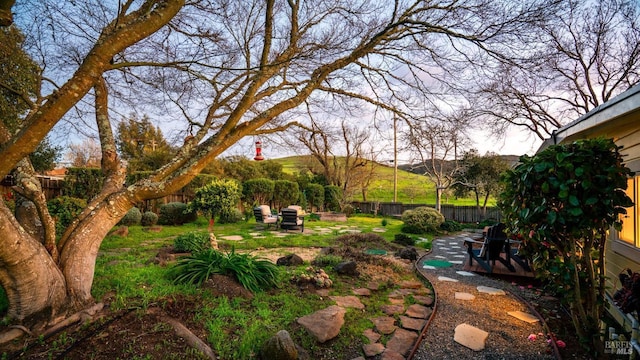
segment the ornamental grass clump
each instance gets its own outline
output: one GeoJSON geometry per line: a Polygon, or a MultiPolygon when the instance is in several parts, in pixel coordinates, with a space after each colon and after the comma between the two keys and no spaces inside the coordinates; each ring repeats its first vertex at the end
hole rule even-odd
{"type": "Polygon", "coordinates": [[[177,252],[189,252],[194,253],[201,252],[207,250],[211,248],[211,243],[209,235],[207,232],[191,232],[184,234],[182,234],[176,237],[174,241],[174,250],[177,252]]]}
{"type": "Polygon", "coordinates": [[[214,274],[234,276],[243,287],[253,292],[257,292],[271,288],[276,287],[278,283],[279,274],[279,270],[277,266],[268,260],[253,256],[249,254],[239,254],[233,249],[228,253],[223,253],[213,249],[209,249],[184,258],[180,259],[172,271],[173,278],[175,283],[190,284],[200,285],[214,274]]]}

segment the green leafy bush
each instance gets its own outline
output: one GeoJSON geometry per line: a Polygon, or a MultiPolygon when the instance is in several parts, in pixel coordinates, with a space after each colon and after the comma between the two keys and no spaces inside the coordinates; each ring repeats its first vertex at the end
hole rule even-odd
{"type": "Polygon", "coordinates": [[[234,276],[242,286],[251,291],[255,292],[278,286],[279,270],[277,266],[271,262],[248,254],[240,254],[236,253],[234,248],[230,253],[225,254],[215,250],[209,249],[210,250],[197,253],[179,260],[175,267],[171,270],[175,283],[200,284],[207,280],[211,275],[218,274],[234,276]]]}
{"type": "Polygon", "coordinates": [[[188,210],[187,205],[183,203],[179,202],[174,202],[161,205],[159,209],[159,214],[158,223],[162,225],[181,225],[187,223],[194,222],[197,218],[197,212],[192,210],[188,210]]]}
{"type": "Polygon", "coordinates": [[[62,192],[65,196],[87,200],[91,199],[99,193],[102,188],[104,177],[101,169],[93,168],[69,168],[65,177],[65,180],[62,187],[62,192]]]}
{"type": "Polygon", "coordinates": [[[325,210],[332,211],[340,211],[341,207],[340,205],[342,197],[342,190],[340,187],[333,185],[328,185],[324,187],[324,202],[325,210]]]}
{"type": "MultiPolygon", "coordinates": [[[[226,209],[221,211],[219,217],[219,222],[223,224],[228,224],[237,223],[241,221],[243,221],[244,217],[243,213],[238,209],[237,208],[234,208],[230,209],[226,209]]],[[[251,215],[253,214],[252,212],[251,215]]]]}
{"type": "Polygon", "coordinates": [[[403,232],[417,234],[436,232],[445,219],[443,215],[434,208],[426,207],[419,207],[412,210],[406,210],[402,215],[402,219],[404,223],[402,230],[403,232]]]}
{"type": "Polygon", "coordinates": [[[267,204],[269,200],[273,197],[274,187],[274,181],[270,179],[262,178],[258,178],[256,179],[249,179],[242,183],[242,198],[252,207],[256,205],[267,204]]]}
{"type": "Polygon", "coordinates": [[[142,218],[142,214],[140,210],[136,207],[134,207],[130,209],[120,221],[119,224],[122,225],[129,226],[136,225],[140,224],[142,218]]]}
{"type": "Polygon", "coordinates": [[[305,189],[304,193],[311,211],[319,210],[319,209],[324,203],[324,188],[322,185],[315,183],[309,183],[305,189]]]}
{"type": "Polygon", "coordinates": [[[56,222],[56,236],[60,237],[75,218],[86,208],[87,204],[84,199],[75,198],[67,196],[59,196],[47,202],[47,206],[50,213],[56,222]]]}
{"type": "Polygon", "coordinates": [[[143,226],[152,226],[157,224],[159,218],[158,215],[151,211],[146,211],[143,215],[142,213],[141,224],[143,226]]]}
{"type": "Polygon", "coordinates": [[[297,204],[300,194],[298,183],[292,181],[286,180],[276,180],[274,184],[273,200],[277,208],[285,207],[291,205],[297,204]]]}
{"type": "Polygon", "coordinates": [[[461,231],[463,228],[462,224],[459,223],[453,220],[445,220],[440,226],[441,230],[450,232],[461,231]]]}
{"type": "Polygon", "coordinates": [[[209,234],[205,232],[190,232],[188,233],[179,235],[175,238],[174,243],[174,247],[175,251],[180,252],[190,252],[195,253],[204,251],[211,248],[211,242],[210,244],[209,234]]]}
{"type": "Polygon", "coordinates": [[[399,234],[395,234],[393,242],[396,243],[406,246],[411,246],[415,245],[416,241],[415,238],[409,235],[402,233],[397,233],[399,234]]]}
{"type": "Polygon", "coordinates": [[[240,184],[236,181],[231,179],[215,179],[208,184],[196,190],[193,200],[189,204],[189,209],[195,211],[201,211],[211,219],[213,219],[222,212],[226,211],[230,213],[232,209],[236,208],[241,196],[240,184]]]}

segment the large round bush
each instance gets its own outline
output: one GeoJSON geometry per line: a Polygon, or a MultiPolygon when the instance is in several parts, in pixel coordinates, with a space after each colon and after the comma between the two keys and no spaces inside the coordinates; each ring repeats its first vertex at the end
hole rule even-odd
{"type": "Polygon", "coordinates": [[[197,218],[197,211],[188,210],[186,204],[179,202],[173,202],[161,205],[159,209],[159,216],[158,223],[162,225],[181,225],[185,223],[189,223],[195,221],[197,218]]]}
{"type": "Polygon", "coordinates": [[[142,215],[141,221],[141,225],[146,226],[153,226],[157,224],[159,218],[158,215],[151,211],[148,211],[143,214],[142,215]]]}
{"type": "Polygon", "coordinates": [[[142,214],[141,211],[136,207],[134,207],[130,209],[120,221],[119,223],[122,225],[129,226],[136,225],[140,224],[142,218],[142,214]]]}
{"type": "Polygon", "coordinates": [[[434,208],[426,207],[419,207],[412,210],[406,210],[402,215],[402,219],[404,223],[402,230],[403,232],[416,234],[436,232],[445,220],[444,216],[434,208]]]}

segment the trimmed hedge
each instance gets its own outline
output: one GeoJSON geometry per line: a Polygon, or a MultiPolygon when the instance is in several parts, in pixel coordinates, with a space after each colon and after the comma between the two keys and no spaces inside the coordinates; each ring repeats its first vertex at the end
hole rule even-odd
{"type": "Polygon", "coordinates": [[[119,224],[122,225],[129,226],[136,225],[140,224],[142,218],[142,214],[140,210],[136,207],[134,207],[130,209],[120,221],[119,224]]]}
{"type": "Polygon", "coordinates": [[[149,211],[148,211],[143,214],[142,213],[141,224],[143,226],[152,226],[157,224],[159,218],[158,215],[153,212],[149,211]]]}
{"type": "Polygon", "coordinates": [[[436,232],[445,219],[443,215],[434,208],[426,207],[419,207],[412,210],[406,210],[402,215],[402,219],[404,223],[402,230],[402,232],[415,234],[432,233],[436,232]]]}
{"type": "Polygon", "coordinates": [[[174,202],[161,205],[159,209],[159,213],[158,224],[165,225],[181,225],[187,223],[194,222],[197,218],[197,212],[193,211],[188,211],[186,204],[179,202],[174,202]]]}

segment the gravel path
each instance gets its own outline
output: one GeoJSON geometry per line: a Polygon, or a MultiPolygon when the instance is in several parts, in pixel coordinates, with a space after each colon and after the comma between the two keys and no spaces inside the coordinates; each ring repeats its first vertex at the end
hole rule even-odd
{"type": "Polygon", "coordinates": [[[414,354],[413,359],[555,359],[549,343],[547,345],[545,330],[540,322],[530,323],[506,314],[513,311],[531,312],[527,306],[510,293],[510,288],[516,287],[510,283],[483,275],[465,276],[457,272],[462,271],[465,251],[463,240],[470,233],[463,233],[434,240],[433,250],[417,263],[418,270],[433,284],[437,297],[437,311],[419,347],[414,354]],[[454,341],[454,332],[456,327],[464,323],[471,325],[489,333],[484,350],[474,351],[454,341]],[[446,260],[455,263],[450,267],[438,267],[434,269],[423,269],[423,262],[430,259],[446,260]],[[506,295],[495,295],[479,292],[477,286],[484,286],[505,290],[506,295]],[[467,293],[476,297],[472,300],[463,300],[455,299],[455,292],[467,293]],[[457,280],[457,282],[443,281],[441,277],[446,277],[457,280]],[[536,340],[528,340],[529,334],[536,334],[536,340]]]}

